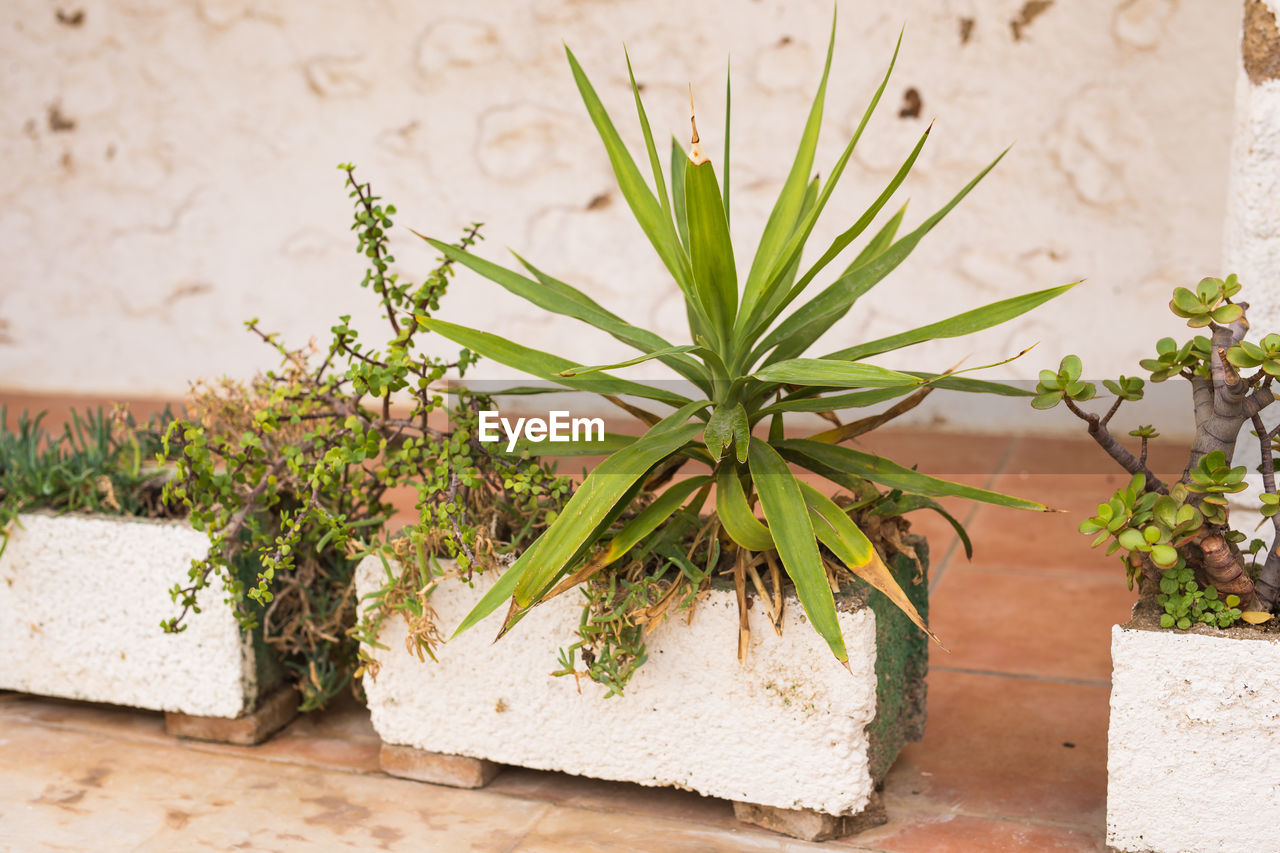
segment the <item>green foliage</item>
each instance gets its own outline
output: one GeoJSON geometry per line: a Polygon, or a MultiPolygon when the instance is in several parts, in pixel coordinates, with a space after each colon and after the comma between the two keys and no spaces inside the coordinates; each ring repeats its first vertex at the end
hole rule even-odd
{"type": "Polygon", "coordinates": [[[1262,517],[1267,518],[1275,516],[1280,510],[1280,496],[1272,493],[1265,492],[1259,495],[1260,503],[1260,513],[1262,517]]]}
{"type": "MultiPolygon", "coordinates": [[[[1096,514],[1082,522],[1079,527],[1080,532],[1089,535],[1096,535],[1091,547],[1097,547],[1114,536],[1115,540],[1109,547],[1108,555],[1124,547],[1130,550],[1139,549],[1149,553],[1156,543],[1147,540],[1142,529],[1152,520],[1157,494],[1145,491],[1145,474],[1136,474],[1127,484],[1116,491],[1108,502],[1098,505],[1096,514]]],[[[1166,553],[1161,549],[1161,557],[1166,553]]]]}
{"type": "Polygon", "coordinates": [[[1143,399],[1145,380],[1135,377],[1127,377],[1122,375],[1116,380],[1104,380],[1103,384],[1105,388],[1118,398],[1127,401],[1137,401],[1143,399]]]}
{"type": "Polygon", "coordinates": [[[1171,311],[1177,316],[1188,320],[1187,325],[1193,328],[1202,328],[1211,324],[1228,325],[1243,316],[1243,308],[1228,301],[1242,288],[1234,274],[1225,279],[1203,278],[1194,291],[1181,287],[1175,289],[1169,305],[1171,311]]]}
{"type": "Polygon", "coordinates": [[[559,653],[559,668],[551,674],[558,676],[584,675],[607,688],[605,698],[622,695],[627,682],[647,659],[643,625],[632,621],[630,613],[657,605],[667,593],[667,587],[654,576],[643,575],[635,583],[610,572],[586,582],[580,587],[586,600],[579,627],[579,640],[559,653]],[[577,660],[579,656],[586,667],[585,672],[578,669],[577,660]]]}
{"type": "MultiPolygon", "coordinates": [[[[1091,546],[1096,547],[1114,537],[1107,554],[1123,550],[1131,555],[1145,554],[1156,568],[1165,570],[1186,564],[1178,549],[1202,533],[1206,518],[1202,510],[1190,501],[1191,490],[1181,484],[1175,484],[1167,495],[1154,491],[1146,491],[1146,476],[1139,472],[1106,503],[1098,505],[1096,514],[1079,525],[1080,533],[1096,536],[1091,546]]],[[[1126,569],[1133,569],[1142,564],[1126,558],[1126,569]]],[[[1129,581],[1132,589],[1134,571],[1129,571],[1129,581]]]]}
{"type": "MultiPolygon", "coordinates": [[[[172,422],[163,439],[163,453],[176,469],[165,496],[188,507],[192,524],[212,537],[210,554],[192,564],[188,582],[171,590],[180,612],[164,624],[169,631],[182,631],[184,618],[218,577],[247,630],[261,625],[267,642],[281,654],[301,689],[304,709],[321,706],[350,683],[359,666],[359,640],[375,641],[377,625],[387,612],[426,615],[422,582],[408,591],[401,585],[428,575],[424,560],[419,577],[394,578],[375,598],[358,627],[352,572],[360,555],[383,547],[408,560],[405,550],[455,558],[463,575],[492,566],[504,548],[537,534],[561,504],[570,484],[537,463],[492,457],[475,439],[477,410],[492,403],[460,389],[449,406],[441,382],[448,372],[464,373],[478,357],[464,348],[452,361],[424,356],[416,349],[417,317],[430,315],[446,292],[453,262],[445,260],[420,284],[394,274],[389,238],[395,207],[385,204],[344,165],[353,205],[357,249],[369,262],[361,285],[374,293],[386,317],[389,336],[382,348],[365,344],[347,316],[338,317],[324,350],[291,349],[250,321],[246,326],[277,351],[282,365],[246,383],[226,381],[194,387],[188,418],[172,422]],[[419,527],[394,542],[387,542],[393,488],[413,488],[419,527]],[[436,427],[446,415],[451,429],[436,427]]],[[[428,649],[433,636],[429,619],[418,618],[410,641],[428,649]]],[[[465,247],[478,239],[475,225],[461,239],[465,247]]]]}
{"type": "Polygon", "coordinates": [[[1038,409],[1051,409],[1063,400],[1084,401],[1091,399],[1096,395],[1096,387],[1093,383],[1082,380],[1082,362],[1078,356],[1068,355],[1062,359],[1058,371],[1041,370],[1032,406],[1038,409]]]}
{"type": "Polygon", "coordinates": [[[0,552],[7,541],[8,529],[19,513],[40,509],[169,518],[177,513],[159,499],[165,476],[152,462],[160,446],[161,436],[173,414],[167,409],[140,427],[126,410],[73,412],[61,434],[47,432],[42,426],[45,412],[30,418],[24,411],[11,430],[6,409],[0,407],[0,552]]]}
{"type": "Polygon", "coordinates": [[[1186,486],[1190,491],[1202,495],[1202,508],[1210,523],[1221,524],[1226,523],[1227,494],[1237,493],[1246,489],[1248,485],[1243,481],[1248,469],[1244,466],[1231,467],[1227,462],[1223,451],[1215,450],[1201,458],[1197,464],[1189,471],[1190,479],[1186,486]]]}
{"type": "MultiPolygon", "coordinates": [[[[647,657],[645,637],[651,625],[671,614],[690,610],[719,573],[735,572],[751,581],[743,593],[757,596],[776,625],[782,614],[783,578],[773,550],[749,556],[720,537],[707,535],[716,522],[696,514],[707,494],[710,478],[696,477],[673,486],[645,507],[628,511],[622,529],[640,529],[618,570],[593,573],[579,588],[585,601],[576,643],[560,651],[558,676],[587,677],[607,687],[606,696],[622,695],[627,683],[647,657]],[[680,505],[697,489],[696,497],[662,524],[651,523],[656,515],[666,519],[666,506],[680,505]]],[[[924,579],[904,514],[923,508],[935,509],[954,526],[970,555],[970,542],[959,522],[930,499],[895,491],[882,493],[869,481],[850,481],[855,498],[839,497],[840,506],[875,543],[875,549],[900,566],[903,558],[917,569],[912,578],[896,572],[903,587],[919,601],[924,579]]],[[[870,583],[847,574],[840,579],[858,589],[875,589],[870,583]]]]}
{"type": "Polygon", "coordinates": [[[1210,338],[1203,336],[1197,336],[1180,346],[1171,338],[1162,338],[1156,343],[1157,358],[1140,360],[1140,365],[1151,372],[1151,382],[1162,382],[1173,376],[1196,376],[1207,378],[1209,374],[1208,365],[1211,345],[1210,338]]]}
{"type": "Polygon", "coordinates": [[[1269,377],[1280,377],[1280,334],[1271,333],[1265,336],[1257,343],[1244,341],[1227,351],[1227,359],[1234,367],[1249,368],[1261,368],[1269,377]]]}
{"type": "MultiPolygon", "coordinates": [[[[830,275],[828,267],[872,225],[904,181],[929,134],[924,134],[871,206],[828,245],[815,263],[803,264],[801,255],[889,81],[887,73],[852,137],[822,182],[813,169],[831,59],[831,49],[794,158],[762,234],[747,267],[739,269],[728,224],[728,169],[719,177],[697,138],[688,156],[673,142],[670,171],[664,174],[636,85],[632,88],[653,182],[649,185],[572,51],[566,53],[575,83],[606,152],[623,197],[684,299],[691,343],[676,345],[613,314],[582,292],[517,257],[529,277],[437,240],[428,241],[446,256],[545,310],[578,319],[641,351],[639,357],[617,364],[586,366],[493,335],[423,316],[419,324],[487,357],[567,387],[612,396],[625,394],[671,408],[667,414],[642,412],[649,430],[610,457],[589,476],[555,521],[463,622],[466,629],[513,597],[507,628],[565,578],[582,579],[582,565],[595,569],[592,554],[610,550],[611,528],[640,490],[690,460],[705,462],[735,495],[718,499],[713,524],[733,554],[770,554],[782,563],[810,620],[839,660],[847,658],[832,599],[830,572],[852,573],[888,595],[924,629],[920,617],[848,511],[797,480],[788,463],[804,467],[842,485],[859,477],[923,495],[958,488],[868,455],[814,453],[874,427],[855,420],[806,442],[784,442],[782,418],[789,410],[833,412],[915,394],[903,412],[935,387],[980,393],[1023,394],[1014,387],[945,374],[890,370],[864,360],[903,347],[977,332],[1018,316],[1069,290],[1071,284],[1007,299],[905,332],[808,358],[802,356],[871,289],[901,264],[925,235],[996,165],[994,161],[916,229],[900,237],[901,210],[871,236],[857,256],[830,275]],[[687,397],[657,385],[621,380],[607,370],[648,360],[657,360],[687,379],[693,389],[687,397]],[[829,282],[814,295],[808,288],[824,274],[829,282]],[[753,435],[768,417],[770,438],[753,435]]],[[[1042,511],[1044,506],[973,488],[968,497],[1042,511]]],[[[559,446],[532,452],[561,453],[572,449],[559,446]]]]}
{"type": "Polygon", "coordinates": [[[1211,586],[1202,588],[1194,579],[1194,572],[1191,568],[1185,566],[1165,572],[1159,583],[1160,592],[1157,596],[1157,602],[1165,609],[1160,620],[1163,627],[1185,630],[1197,623],[1224,628],[1229,627],[1241,618],[1240,599],[1232,594],[1220,599],[1217,590],[1211,586]]]}
{"type": "Polygon", "coordinates": [[[577,642],[560,651],[557,676],[585,676],[607,687],[606,697],[622,694],[626,684],[647,658],[644,638],[648,626],[670,611],[692,608],[700,590],[709,582],[723,554],[719,539],[697,534],[702,521],[697,513],[708,496],[710,478],[698,477],[676,484],[643,508],[633,507],[624,517],[601,564],[627,556],[619,570],[595,573],[578,588],[585,598],[577,642]],[[586,669],[576,667],[580,657],[586,669]]]}

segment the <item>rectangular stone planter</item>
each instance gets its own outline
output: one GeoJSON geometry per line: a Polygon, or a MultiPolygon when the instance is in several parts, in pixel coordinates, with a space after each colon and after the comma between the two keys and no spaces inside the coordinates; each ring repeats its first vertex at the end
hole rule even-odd
{"type": "MultiPolygon", "coordinates": [[[[139,707],[199,718],[235,719],[250,716],[280,683],[281,672],[261,645],[241,631],[234,614],[218,589],[205,597],[202,612],[189,614],[185,632],[165,634],[161,621],[178,613],[167,590],[185,580],[192,560],[206,555],[209,538],[184,523],[82,515],[55,516],[37,513],[20,515],[0,561],[0,688],[43,695],[139,707]]],[[[245,735],[228,739],[245,742],[245,735]]]]}
{"type": "Polygon", "coordinates": [[[1280,636],[1239,629],[1220,631],[1201,627],[1185,632],[1145,629],[1134,622],[1112,629],[1113,670],[1108,751],[1107,842],[1116,850],[1161,853],[1258,853],[1280,850],[1280,842],[1271,828],[1280,822],[1280,636]]]}
{"type": "MultiPolygon", "coordinates": [[[[384,743],[439,754],[655,786],[673,786],[737,802],[748,819],[787,831],[785,810],[844,817],[878,806],[877,786],[904,743],[923,735],[926,652],[924,636],[880,594],[852,593],[838,597],[839,618],[848,648],[851,672],[842,667],[807,623],[798,601],[788,598],[782,637],[775,636],[761,601],[750,607],[751,641],[745,665],[737,660],[738,612],[733,589],[713,589],[700,601],[690,621],[683,613],[666,619],[647,638],[648,658],[620,697],[604,698],[605,689],[590,680],[551,676],[559,650],[574,642],[582,607],[582,595],[572,591],[536,609],[496,644],[502,611],[437,650],[438,662],[422,661],[406,650],[404,620],[393,616],[384,622],[375,654],[381,666],[375,681],[364,677],[373,723],[384,743]]],[[[429,601],[446,633],[459,623],[493,581],[477,578],[474,588],[460,582],[438,586],[429,601]]],[[[357,586],[361,599],[386,581],[382,561],[370,556],[357,568],[357,586]]],[[[923,614],[927,584],[909,585],[916,567],[903,557],[895,566],[923,614]]],[[[827,820],[812,838],[854,828],[851,823],[827,820]]],[[[486,763],[465,768],[467,778],[483,776],[486,763]]],[[[414,761],[392,749],[397,765],[412,766],[414,761]]]]}

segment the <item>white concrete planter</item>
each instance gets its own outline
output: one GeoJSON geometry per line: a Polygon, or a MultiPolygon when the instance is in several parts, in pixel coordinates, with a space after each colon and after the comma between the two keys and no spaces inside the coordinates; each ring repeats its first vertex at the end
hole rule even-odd
{"type": "MultiPolygon", "coordinates": [[[[502,611],[438,650],[439,662],[422,662],[406,650],[404,620],[393,616],[382,625],[379,676],[364,681],[374,726],[385,743],[527,767],[655,786],[674,786],[740,802],[838,815],[854,815],[872,803],[875,789],[904,741],[922,735],[925,653],[921,634],[904,619],[881,619],[881,640],[894,650],[877,658],[877,614],[856,595],[837,600],[852,673],[835,661],[794,598],[788,600],[782,637],[775,636],[759,601],[751,608],[751,647],[745,666],[737,661],[738,613],[732,590],[712,590],[698,606],[691,623],[681,615],[664,621],[647,639],[649,659],[636,673],[623,697],[604,698],[605,689],[586,679],[553,676],[558,650],[574,642],[582,607],[581,595],[570,592],[535,610],[501,641],[493,643],[502,611]]],[[[429,600],[446,630],[458,624],[492,582],[478,580],[473,589],[460,582],[438,587],[429,600]]],[[[386,580],[382,562],[371,556],[356,571],[361,598],[386,580]]]]}
{"type": "Polygon", "coordinates": [[[37,513],[19,516],[0,562],[0,689],[108,703],[208,717],[236,718],[254,709],[262,693],[277,684],[279,672],[240,630],[234,614],[219,594],[207,596],[200,614],[189,614],[188,628],[180,634],[164,634],[160,622],[178,612],[167,591],[176,583],[185,582],[192,561],[208,552],[209,538],[182,523],[77,515],[55,516],[37,513]]]}
{"type": "Polygon", "coordinates": [[[1108,751],[1107,842],[1120,851],[1259,853],[1280,851],[1280,839],[1272,829],[1280,822],[1280,637],[1239,629],[1223,631],[1199,628],[1184,632],[1138,628],[1131,624],[1113,628],[1113,671],[1108,751]]]}

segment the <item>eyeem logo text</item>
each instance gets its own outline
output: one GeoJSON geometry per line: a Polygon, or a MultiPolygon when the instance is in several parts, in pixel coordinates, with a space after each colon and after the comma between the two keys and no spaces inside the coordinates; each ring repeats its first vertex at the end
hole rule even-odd
{"type": "Polygon", "coordinates": [[[499,434],[499,425],[507,438],[506,450],[512,453],[521,436],[531,442],[604,441],[604,422],[602,418],[571,418],[569,411],[550,411],[546,419],[537,417],[517,418],[514,424],[507,418],[500,417],[498,411],[484,410],[479,413],[479,440],[484,443],[500,442],[503,436],[499,434]]]}

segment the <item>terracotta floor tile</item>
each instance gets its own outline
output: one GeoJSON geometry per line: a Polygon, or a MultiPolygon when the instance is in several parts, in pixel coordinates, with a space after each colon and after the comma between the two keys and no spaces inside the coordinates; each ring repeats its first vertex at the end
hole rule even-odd
{"type": "Polygon", "coordinates": [[[928,715],[924,740],[907,746],[886,779],[885,792],[890,815],[927,808],[976,815],[1067,824],[1102,837],[1105,808],[1106,768],[1106,732],[1109,713],[1109,688],[993,675],[955,673],[934,670],[929,676],[928,715]]]}
{"type": "Polygon", "coordinates": [[[880,430],[849,442],[849,446],[865,452],[876,453],[908,467],[918,465],[920,471],[949,478],[957,474],[989,476],[1001,471],[1006,458],[1016,447],[1019,439],[1005,435],[903,430],[880,430]]]}
{"type": "MultiPolygon", "coordinates": [[[[950,565],[964,565],[967,560],[963,544],[953,527],[938,513],[926,509],[912,512],[906,516],[911,526],[911,532],[925,537],[928,542],[930,558],[930,577],[939,577],[944,568],[950,565]]],[[[947,499],[942,502],[949,512],[967,529],[968,516],[973,510],[963,502],[947,499]]]]}
{"type": "Polygon", "coordinates": [[[287,734],[340,738],[381,743],[372,725],[367,708],[348,692],[334,699],[326,709],[301,714],[285,729],[287,734]]]}
{"type": "Polygon", "coordinates": [[[748,827],[726,830],[615,812],[553,805],[527,835],[512,849],[512,853],[634,853],[638,851],[661,851],[665,853],[748,853],[752,851],[775,851],[782,853],[827,849],[822,844],[802,842],[748,827]]]}
{"type": "Polygon", "coordinates": [[[1118,557],[1106,555],[1106,545],[1091,549],[1091,539],[1078,532],[1079,523],[1095,513],[1098,504],[1107,500],[1128,479],[1121,475],[1053,475],[1007,474],[997,478],[992,485],[993,490],[1035,499],[1059,511],[1051,513],[1016,513],[990,506],[980,507],[969,530],[976,544],[975,566],[1018,569],[1026,572],[1080,570],[1123,576],[1118,557]]]}
{"type": "Polygon", "coordinates": [[[0,849],[33,850],[38,843],[54,849],[109,851],[148,851],[249,849],[507,851],[537,822],[548,806],[482,791],[460,791],[380,776],[368,776],[235,758],[162,744],[131,744],[127,749],[104,735],[51,729],[0,718],[0,813],[0,849]]]}
{"type": "MultiPolygon", "coordinates": [[[[1053,474],[1110,474],[1116,472],[1124,473],[1117,463],[1091,439],[1085,435],[1082,426],[1080,438],[1035,436],[1025,435],[1015,448],[1003,470],[1008,473],[1053,474]]],[[[1149,444],[1148,464],[1155,473],[1176,471],[1180,474],[1186,462],[1186,442],[1174,438],[1164,439],[1158,438],[1149,444]]],[[[1115,436],[1123,445],[1137,456],[1141,443],[1122,431],[1115,436]]]]}
{"type": "Polygon", "coordinates": [[[566,805],[605,811],[626,812],[658,818],[735,829],[742,827],[733,816],[732,804],[727,800],[705,797],[693,792],[594,779],[566,774],[507,766],[485,790],[566,805]]]}
{"type": "Polygon", "coordinates": [[[257,746],[242,746],[209,742],[194,741],[183,743],[187,748],[208,753],[223,754],[308,767],[364,773],[380,773],[379,756],[381,741],[360,741],[343,738],[291,734],[286,731],[257,746]]]}
{"type": "Polygon", "coordinates": [[[1123,471],[1111,471],[1099,473],[1039,473],[1006,471],[993,480],[991,487],[995,490],[1035,499],[1055,509],[1070,512],[1092,511],[1098,503],[1110,497],[1111,493],[1128,482],[1131,477],[1123,471]]]}
{"type": "Polygon", "coordinates": [[[106,735],[131,740],[148,740],[167,743],[173,739],[164,732],[164,713],[124,707],[13,693],[0,706],[0,719],[32,723],[54,728],[106,735]]]}
{"type": "Polygon", "coordinates": [[[1111,667],[1110,626],[1127,620],[1136,597],[1119,574],[1073,573],[1051,574],[950,566],[932,592],[930,624],[950,652],[932,647],[930,665],[1109,683],[1111,667]]]}
{"type": "Polygon", "coordinates": [[[893,820],[888,824],[857,837],[854,842],[871,848],[899,853],[1024,853],[1080,853],[1104,850],[1103,840],[1094,833],[1062,827],[943,813],[920,812],[893,820]]]}

